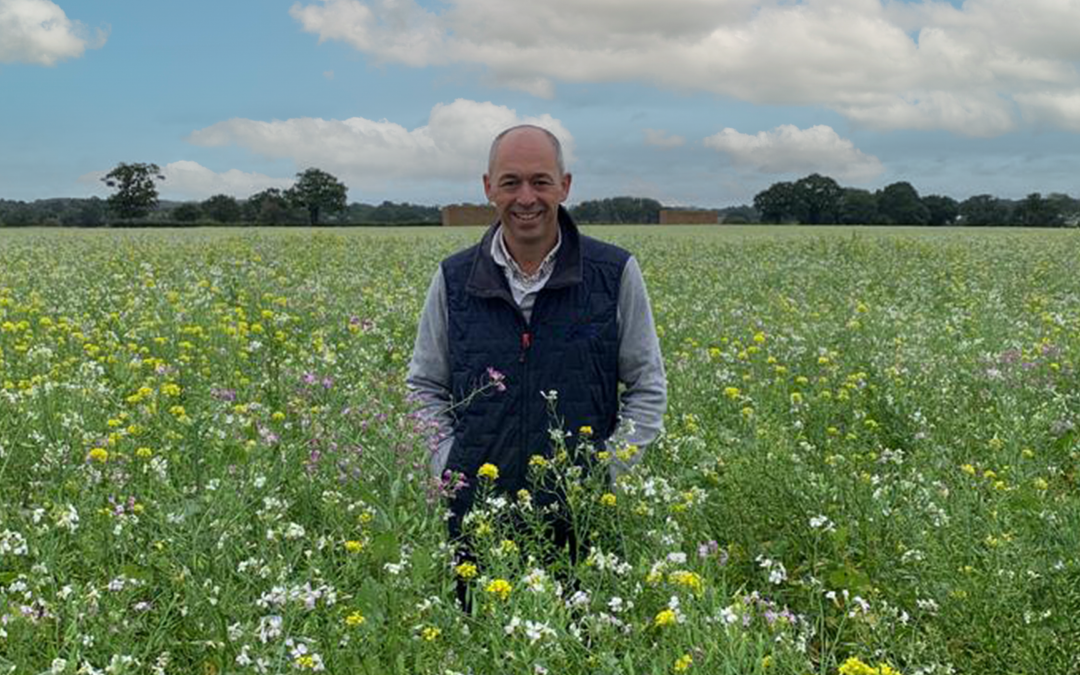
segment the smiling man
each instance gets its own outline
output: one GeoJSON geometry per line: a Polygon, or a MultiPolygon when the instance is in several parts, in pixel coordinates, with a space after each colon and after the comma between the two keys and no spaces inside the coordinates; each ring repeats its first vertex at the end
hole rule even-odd
{"type": "MultiPolygon", "coordinates": [[[[667,400],[664,368],[646,289],[636,260],[625,250],[581,234],[562,204],[569,195],[571,176],[565,169],[560,143],[551,131],[526,124],[506,130],[494,139],[483,184],[487,198],[496,208],[498,219],[477,244],[444,260],[431,280],[406,381],[421,401],[421,411],[441,432],[430,462],[433,477],[452,482],[461,475],[466,485],[451,498],[450,535],[459,538],[463,518],[471,506],[481,465],[497,466],[496,489],[512,493],[529,487],[527,471],[532,456],[551,457],[550,426],[557,420],[577,436],[587,427],[590,450],[624,450],[610,465],[611,481],[629,469],[660,431],[667,400]]],[[[533,497],[539,507],[554,502],[558,495],[539,493],[533,497]]],[[[556,526],[555,545],[569,544],[565,527],[556,526]]]]}

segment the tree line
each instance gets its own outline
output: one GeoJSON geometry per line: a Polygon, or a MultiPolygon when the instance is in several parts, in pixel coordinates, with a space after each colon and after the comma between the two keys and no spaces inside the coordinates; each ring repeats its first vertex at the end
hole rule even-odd
{"type": "Polygon", "coordinates": [[[290,225],[389,224],[436,224],[442,221],[440,210],[436,207],[386,201],[381,204],[346,203],[347,187],[332,175],[314,167],[297,174],[297,182],[289,189],[268,188],[240,201],[231,195],[219,194],[202,201],[180,202],[159,201],[157,184],[165,179],[157,165],[150,163],[121,163],[101,179],[115,192],[106,199],[95,197],[85,199],[63,198],[26,202],[0,199],[0,226],[52,225],[90,227],[106,226],[174,226],[228,224],[290,225]]]}
{"type": "Polygon", "coordinates": [[[921,196],[909,182],[897,182],[875,191],[840,186],[834,179],[815,173],[793,182],[778,182],[754,196],[753,207],[759,222],[770,223],[900,225],[930,225],[1053,227],[1076,226],[1080,220],[1080,201],[1064,194],[1054,193],[1044,197],[1041,193],[1033,193],[1021,200],[1001,199],[989,194],[976,195],[961,201],[942,195],[921,196]]]}
{"type": "MultiPolygon", "coordinates": [[[[242,200],[220,193],[200,202],[159,202],[156,183],[166,180],[155,163],[121,163],[101,179],[115,192],[107,198],[37,200],[30,203],[0,199],[0,226],[47,225],[84,226],[141,226],[222,224],[297,225],[400,224],[437,224],[442,221],[439,207],[385,201],[379,205],[346,202],[347,187],[332,174],[313,167],[297,174],[296,184],[285,190],[269,187],[242,200]]],[[[885,225],[932,225],[1076,227],[1080,222],[1080,201],[1062,193],[1033,193],[1021,200],[1001,199],[985,193],[960,201],[944,195],[921,196],[909,182],[896,182],[875,191],[841,186],[832,178],[815,173],[795,181],[775,183],[755,196],[752,204],[720,209],[723,223],[771,223],[885,225]]],[[[583,201],[569,209],[579,223],[658,224],[662,203],[652,198],[621,196],[583,201]]]]}

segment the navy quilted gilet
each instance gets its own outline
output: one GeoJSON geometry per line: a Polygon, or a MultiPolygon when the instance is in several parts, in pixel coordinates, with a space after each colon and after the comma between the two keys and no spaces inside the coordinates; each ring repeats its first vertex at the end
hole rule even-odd
{"type": "MultiPolygon", "coordinates": [[[[552,277],[538,294],[529,323],[514,301],[504,274],[490,255],[494,226],[479,244],[448,258],[442,265],[447,295],[452,400],[461,402],[486,381],[489,367],[505,374],[505,391],[490,390],[455,410],[454,439],[446,469],[463,473],[471,485],[460,493],[451,505],[459,519],[471,505],[478,467],[489,462],[499,468],[498,489],[511,492],[528,487],[528,462],[533,455],[552,456],[549,427],[576,432],[583,426],[591,426],[594,439],[605,439],[615,431],[618,408],[618,341],[617,308],[621,278],[629,252],[580,234],[564,210],[560,209],[562,240],[552,277]],[[552,412],[541,393],[557,391],[557,401],[552,412]]],[[[537,495],[541,503],[554,497],[537,495]]]]}

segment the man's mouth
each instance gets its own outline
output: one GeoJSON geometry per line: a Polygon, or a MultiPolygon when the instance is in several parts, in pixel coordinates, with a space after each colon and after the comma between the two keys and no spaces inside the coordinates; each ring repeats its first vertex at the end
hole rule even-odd
{"type": "Polygon", "coordinates": [[[517,220],[524,222],[531,222],[537,220],[542,215],[543,211],[535,211],[533,212],[512,212],[512,216],[517,220]]]}

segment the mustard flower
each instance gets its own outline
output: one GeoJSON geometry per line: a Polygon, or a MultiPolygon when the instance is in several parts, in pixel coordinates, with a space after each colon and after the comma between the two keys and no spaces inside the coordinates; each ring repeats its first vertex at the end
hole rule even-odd
{"type": "Polygon", "coordinates": [[[454,568],[456,575],[462,579],[469,580],[476,577],[478,572],[477,566],[470,562],[463,562],[454,568]]]}
{"type": "Polygon", "coordinates": [[[512,587],[510,583],[504,579],[498,578],[488,583],[484,590],[489,594],[497,596],[501,600],[506,600],[509,596],[512,590],[512,587]]]}
{"type": "Polygon", "coordinates": [[[665,609],[656,614],[653,621],[653,627],[663,627],[675,624],[677,621],[677,616],[674,610],[670,609],[665,609]]]}
{"type": "Polygon", "coordinates": [[[499,475],[498,467],[490,463],[485,463],[478,469],[477,475],[481,478],[485,478],[494,481],[498,479],[499,475]]]}
{"type": "Polygon", "coordinates": [[[367,620],[360,611],[354,611],[345,618],[346,625],[350,627],[357,627],[363,624],[367,620]]]}
{"type": "Polygon", "coordinates": [[[684,672],[688,670],[693,663],[693,657],[689,654],[684,654],[676,660],[673,668],[675,672],[684,672]]]}

